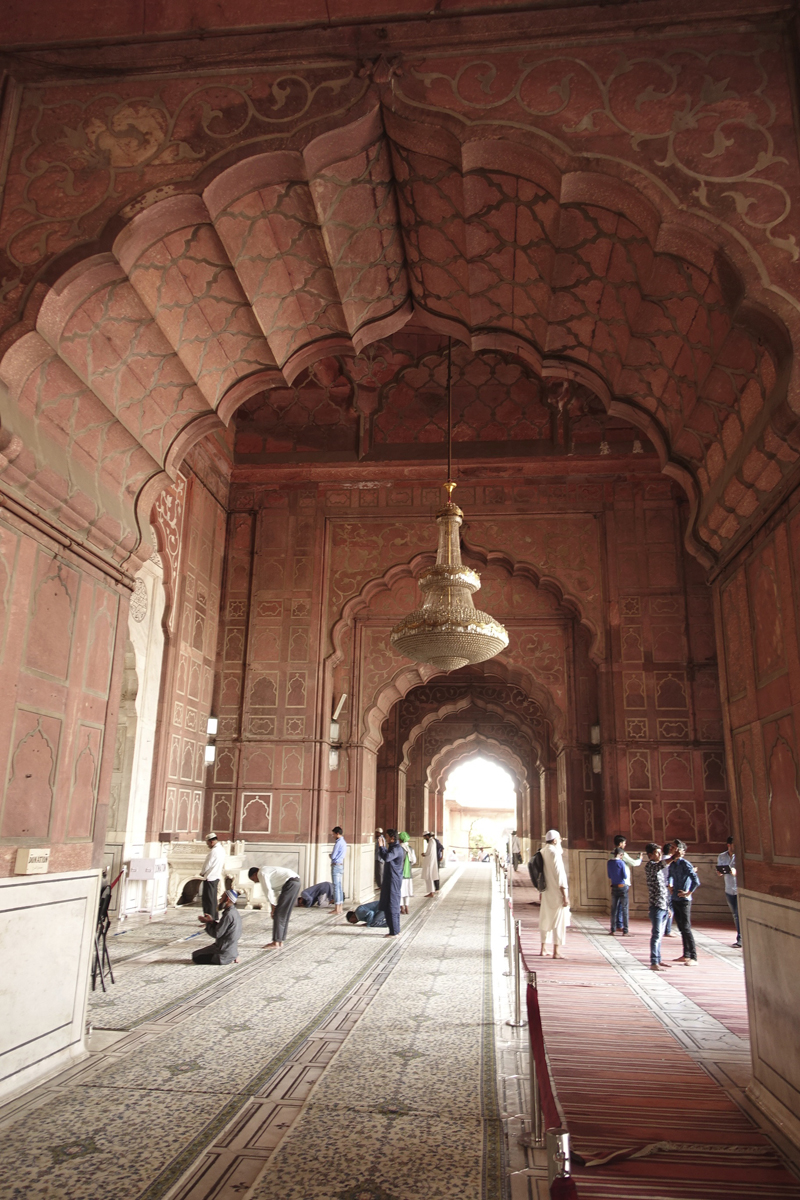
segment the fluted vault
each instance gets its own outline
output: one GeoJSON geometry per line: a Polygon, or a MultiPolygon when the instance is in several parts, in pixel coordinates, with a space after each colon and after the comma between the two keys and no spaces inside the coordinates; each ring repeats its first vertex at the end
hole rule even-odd
{"type": "Polygon", "coordinates": [[[748,300],[743,281],[717,248],[628,185],[596,171],[565,171],[532,150],[498,138],[459,142],[452,134],[373,109],[358,121],[313,139],[303,150],[258,154],[224,170],[204,190],[157,201],[127,223],[108,252],[79,262],[52,287],[41,305],[35,329],[11,345],[0,365],[10,399],[3,409],[5,477],[38,506],[119,559],[134,552],[154,497],[173,476],[189,447],[209,434],[221,434],[240,405],[257,394],[284,387],[331,354],[357,359],[366,347],[400,330],[410,320],[466,343],[475,352],[499,352],[522,361],[537,378],[591,390],[607,409],[642,428],[658,449],[664,469],[682,482],[692,502],[692,547],[708,566],[726,553],[752,515],[779,487],[798,456],[797,418],[786,399],[792,347],[778,319],[748,300]]]}

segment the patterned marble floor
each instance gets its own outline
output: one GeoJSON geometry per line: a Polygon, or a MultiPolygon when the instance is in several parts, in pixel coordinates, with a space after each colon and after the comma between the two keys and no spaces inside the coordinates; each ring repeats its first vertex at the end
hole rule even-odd
{"type": "Polygon", "coordinates": [[[92,998],[94,1054],[0,1111],[4,1156],[0,1200],[201,1200],[249,1196],[285,1200],[412,1200],[419,1195],[444,1200],[468,1197],[503,1200],[503,1134],[496,1101],[489,924],[490,878],[483,868],[469,868],[444,888],[440,899],[419,902],[399,941],[385,941],[381,931],[352,928],[326,913],[297,911],[284,952],[261,952],[268,922],[259,912],[245,916],[242,963],[230,968],[192,967],[187,960],[198,940],[183,941],[196,927],[196,914],[177,914],[158,934],[152,926],[132,930],[127,961],[117,954],[116,985],[92,998]],[[420,1164],[436,1162],[435,1183],[420,1164]]]}

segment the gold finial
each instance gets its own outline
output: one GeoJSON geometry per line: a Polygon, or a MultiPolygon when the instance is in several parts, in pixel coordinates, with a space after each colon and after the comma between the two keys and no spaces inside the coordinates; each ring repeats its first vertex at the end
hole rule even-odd
{"type": "Polygon", "coordinates": [[[452,501],[452,494],[458,484],[449,479],[443,486],[448,494],[448,502],[451,503],[452,501]]]}

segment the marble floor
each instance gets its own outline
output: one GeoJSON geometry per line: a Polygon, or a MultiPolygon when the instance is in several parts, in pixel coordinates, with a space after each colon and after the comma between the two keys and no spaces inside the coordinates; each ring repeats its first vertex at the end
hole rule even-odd
{"type": "MultiPolygon", "coordinates": [[[[90,998],[90,1052],[83,1061],[0,1108],[0,1200],[454,1200],[544,1200],[549,1195],[544,1154],[524,1146],[528,1108],[528,1030],[513,1027],[513,993],[506,969],[502,898],[491,867],[475,865],[453,871],[435,900],[416,899],[400,940],[386,941],[381,930],[354,928],[323,910],[295,910],[285,951],[263,951],[271,929],[266,912],[244,913],[240,964],[224,968],[192,966],[188,956],[198,944],[196,911],[170,911],[166,920],[133,922],[110,940],[116,984],[90,998]]],[[[557,1091],[577,1148],[600,1154],[639,1134],[645,1140],[669,1135],[683,1147],[665,1175],[664,1155],[578,1175],[581,1196],[690,1200],[757,1194],[782,1200],[800,1194],[773,1148],[741,1109],[749,1061],[738,996],[742,989],[741,959],[713,929],[700,936],[710,970],[654,976],[646,968],[645,930],[625,942],[603,936],[601,923],[586,917],[575,920],[568,963],[537,962],[546,1035],[557,1091]],[[681,1072],[690,1102],[690,1119],[677,1121],[663,1111],[664,1070],[681,1072]],[[623,1089],[611,1109],[605,1099],[609,1063],[619,1059],[620,1020],[625,1038],[623,1089]],[[719,1161],[713,1146],[735,1140],[739,1163],[719,1161]],[[753,1193],[736,1187],[745,1150],[753,1193]],[[698,1161],[713,1181],[697,1191],[698,1161]]],[[[535,931],[535,908],[521,904],[526,944],[535,931]]]]}
{"type": "Polygon", "coordinates": [[[166,921],[135,925],[110,941],[116,984],[92,995],[90,1054],[76,1065],[0,1109],[3,1146],[1,1200],[129,1200],[221,1200],[243,1196],[291,1200],[454,1200],[469,1196],[500,1200],[506,1195],[503,1126],[498,1109],[494,1049],[490,872],[477,866],[453,873],[436,900],[418,900],[399,940],[386,941],[381,932],[352,927],[322,910],[296,910],[284,952],[262,951],[270,927],[265,913],[244,915],[241,964],[225,968],[195,967],[188,960],[197,940],[196,912],[171,913],[166,921]],[[436,1162],[435,1180],[423,1167],[436,1162]]]}

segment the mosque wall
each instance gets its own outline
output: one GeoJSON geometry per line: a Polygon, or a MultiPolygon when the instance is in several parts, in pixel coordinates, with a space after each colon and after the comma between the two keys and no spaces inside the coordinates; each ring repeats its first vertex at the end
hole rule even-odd
{"type": "Polygon", "coordinates": [[[728,733],[727,756],[735,799],[738,878],[751,1033],[753,1079],[749,1093],[794,1142],[800,1143],[800,1057],[796,1035],[797,1007],[796,982],[800,974],[800,754],[798,736],[800,713],[800,627],[797,616],[800,599],[800,493],[794,492],[715,582],[714,589],[721,668],[722,697],[728,733]]]}
{"type": "MultiPolygon", "coordinates": [[[[637,842],[683,836],[699,854],[718,851],[731,826],[718,691],[710,588],[682,545],[684,514],[674,485],[646,466],[616,482],[603,475],[542,481],[496,466],[487,482],[476,469],[462,485],[464,557],[483,573],[483,585],[475,601],[509,626],[511,645],[492,667],[517,685],[539,688],[552,730],[547,756],[547,821],[559,818],[559,788],[571,846],[603,848],[617,831],[637,842]],[[591,725],[600,724],[601,773],[592,770],[591,725]]],[[[432,677],[392,652],[388,637],[393,623],[419,603],[415,575],[434,558],[439,488],[430,482],[296,483],[279,486],[240,481],[232,484],[213,708],[220,720],[216,757],[205,792],[206,823],[227,839],[281,846],[318,846],[321,872],[332,825],[342,824],[349,841],[367,845],[376,825],[400,819],[416,835],[424,825],[424,774],[442,739],[441,727],[426,733],[402,777],[397,774],[407,734],[387,722],[401,696],[432,677]],[[331,758],[331,715],[343,695],[335,757],[331,758]]],[[[538,788],[533,788],[531,829],[540,829],[538,788]]]]}
{"type": "Polygon", "coordinates": [[[18,850],[49,847],[49,870],[58,872],[88,869],[100,863],[106,821],[130,591],[118,574],[103,570],[103,561],[83,553],[38,520],[34,525],[5,504],[0,513],[0,651],[4,684],[0,691],[0,759],[4,779],[0,813],[0,876],[14,875],[18,850]]]}

